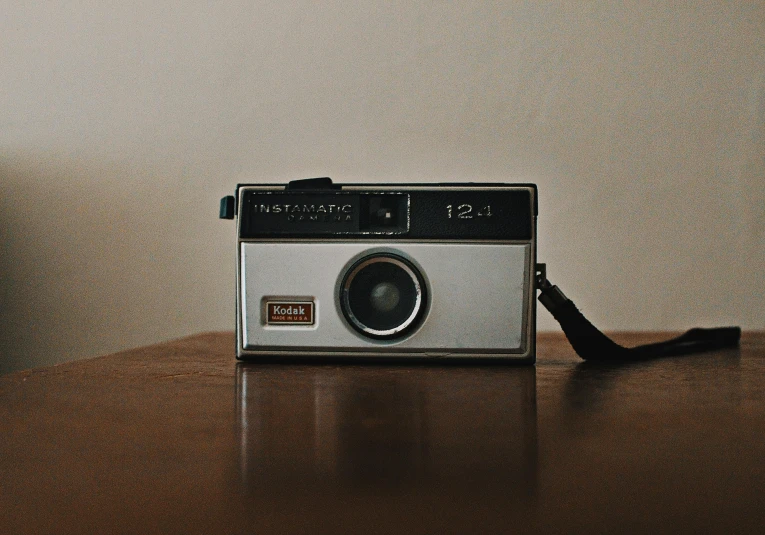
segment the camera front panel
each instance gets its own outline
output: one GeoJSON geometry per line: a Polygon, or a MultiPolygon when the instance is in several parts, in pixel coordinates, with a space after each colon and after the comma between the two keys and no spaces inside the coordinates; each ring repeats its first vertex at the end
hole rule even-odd
{"type": "MultiPolygon", "coordinates": [[[[242,348],[247,351],[330,351],[353,352],[370,350],[382,353],[437,351],[464,354],[522,353],[524,349],[528,297],[531,289],[524,278],[530,258],[530,246],[474,243],[402,243],[386,246],[373,242],[355,243],[243,243],[241,253],[242,348]],[[364,332],[349,316],[348,302],[344,302],[344,282],[364,258],[403,257],[421,276],[424,285],[419,305],[405,309],[402,317],[382,326],[371,325],[383,334],[364,332]],[[292,303],[291,308],[313,307],[312,323],[273,323],[268,315],[271,302],[292,303]],[[402,330],[391,334],[401,324],[402,330]],[[413,321],[403,325],[413,315],[413,321]]],[[[380,297],[373,290],[389,282],[384,278],[364,285],[358,291],[358,300],[367,302],[372,311],[380,297]]],[[[382,310],[391,305],[383,301],[382,310]]],[[[405,300],[405,296],[399,295],[398,302],[405,300]]],[[[370,321],[361,318],[362,326],[370,321]]]]}

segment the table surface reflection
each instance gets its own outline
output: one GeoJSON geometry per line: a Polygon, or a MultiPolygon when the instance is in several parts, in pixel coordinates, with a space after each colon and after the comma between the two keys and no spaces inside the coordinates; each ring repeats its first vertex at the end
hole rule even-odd
{"type": "MultiPolygon", "coordinates": [[[[761,532],[765,517],[765,333],[746,333],[740,349],[621,366],[582,364],[560,335],[540,335],[537,366],[492,366],[245,364],[232,359],[233,334],[211,333],[89,360],[0,376],[0,533],[333,533],[582,532],[761,532]]],[[[627,345],[662,339],[667,334],[616,335],[627,345]]]]}

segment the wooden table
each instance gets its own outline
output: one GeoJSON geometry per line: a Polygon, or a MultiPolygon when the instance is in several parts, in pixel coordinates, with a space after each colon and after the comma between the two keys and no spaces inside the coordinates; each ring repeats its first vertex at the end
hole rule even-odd
{"type": "MultiPolygon", "coordinates": [[[[675,532],[760,533],[765,532],[765,333],[745,333],[740,349],[620,366],[582,364],[559,335],[540,335],[537,367],[236,364],[232,333],[210,333],[99,358],[0,376],[0,533],[326,533],[675,532]]],[[[664,334],[617,335],[627,346],[663,338],[664,334]]]]}

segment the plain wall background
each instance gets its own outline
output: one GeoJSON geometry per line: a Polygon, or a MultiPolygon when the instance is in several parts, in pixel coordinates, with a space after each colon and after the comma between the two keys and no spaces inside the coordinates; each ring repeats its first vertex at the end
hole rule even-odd
{"type": "MultiPolygon", "coordinates": [[[[3,0],[0,12],[0,371],[91,356],[206,330],[233,329],[234,277],[234,224],[217,219],[218,200],[240,182],[268,182],[327,175],[338,181],[532,181],[540,187],[539,251],[552,279],[603,329],[651,330],[734,324],[750,329],[765,329],[765,5],[761,2],[349,2],[53,1],[36,3],[3,0]]],[[[540,330],[557,329],[545,310],[538,312],[540,330]]]]}

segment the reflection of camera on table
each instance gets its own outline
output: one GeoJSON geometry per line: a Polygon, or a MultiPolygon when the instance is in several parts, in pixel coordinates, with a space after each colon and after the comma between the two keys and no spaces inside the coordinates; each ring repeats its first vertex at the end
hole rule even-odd
{"type": "Polygon", "coordinates": [[[373,367],[283,366],[241,363],[237,365],[237,410],[240,451],[239,472],[248,491],[265,495],[302,490],[309,492],[368,489],[371,493],[386,489],[442,488],[445,493],[451,488],[475,485],[476,493],[497,486],[506,489],[506,495],[530,496],[536,487],[537,441],[535,367],[373,367]],[[283,381],[286,373],[292,379],[283,381]],[[273,385],[289,385],[280,389],[273,385]]]}

